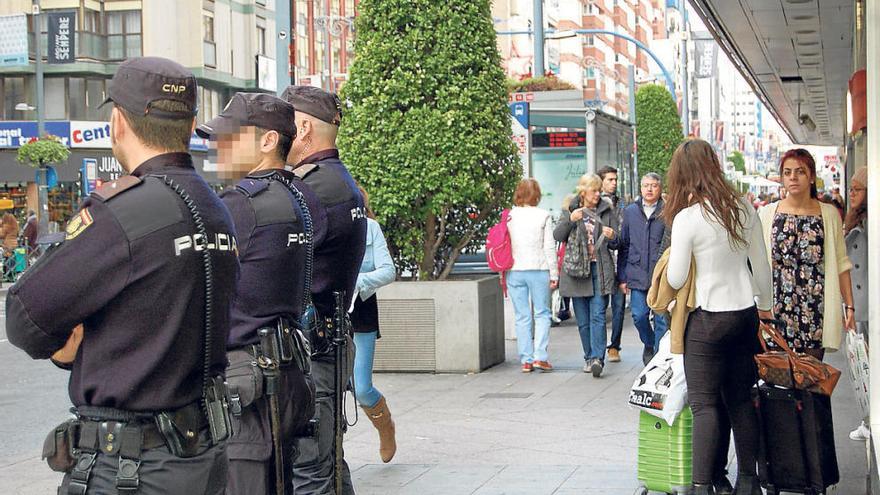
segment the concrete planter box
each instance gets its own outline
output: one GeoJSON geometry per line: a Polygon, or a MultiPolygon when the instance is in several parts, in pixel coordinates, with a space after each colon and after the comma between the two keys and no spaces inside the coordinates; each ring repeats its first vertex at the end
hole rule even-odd
{"type": "Polygon", "coordinates": [[[479,372],[505,360],[503,299],[497,275],[486,276],[460,277],[444,281],[416,282],[395,282],[381,289],[378,294],[379,318],[382,337],[376,347],[374,371],[438,372],[446,373],[479,372]]]}

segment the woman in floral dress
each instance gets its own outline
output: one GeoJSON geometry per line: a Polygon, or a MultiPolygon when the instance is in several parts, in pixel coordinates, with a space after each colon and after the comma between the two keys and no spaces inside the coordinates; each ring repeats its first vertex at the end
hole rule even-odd
{"type": "Polygon", "coordinates": [[[853,299],[850,278],[851,264],[844,245],[843,230],[839,214],[833,206],[822,203],[817,200],[815,160],[805,149],[794,149],[784,154],[780,162],[780,172],[787,195],[785,199],[762,208],[760,213],[773,275],[774,315],[785,324],[783,335],[788,345],[797,352],[808,353],[822,360],[825,349],[839,349],[843,328],[854,329],[853,299]]]}

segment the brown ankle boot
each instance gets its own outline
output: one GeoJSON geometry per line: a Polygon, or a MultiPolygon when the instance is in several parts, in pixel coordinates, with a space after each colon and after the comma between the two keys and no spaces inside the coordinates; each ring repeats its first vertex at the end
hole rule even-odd
{"type": "Polygon", "coordinates": [[[372,423],[379,433],[380,445],[379,451],[381,458],[384,463],[388,463],[394,456],[396,451],[395,426],[393,421],[384,396],[383,396],[375,406],[371,407],[361,406],[372,423]]]}

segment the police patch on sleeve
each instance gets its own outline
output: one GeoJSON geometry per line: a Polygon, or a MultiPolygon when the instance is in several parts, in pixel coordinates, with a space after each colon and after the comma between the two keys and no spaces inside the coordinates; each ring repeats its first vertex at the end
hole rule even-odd
{"type": "Polygon", "coordinates": [[[78,215],[70,219],[66,228],[66,240],[70,240],[75,238],[88,228],[94,221],[93,218],[87,208],[80,211],[78,215]]]}

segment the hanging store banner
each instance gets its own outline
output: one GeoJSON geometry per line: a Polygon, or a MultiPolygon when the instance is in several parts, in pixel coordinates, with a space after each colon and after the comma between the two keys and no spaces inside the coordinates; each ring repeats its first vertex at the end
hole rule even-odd
{"type": "Polygon", "coordinates": [[[715,72],[718,49],[718,46],[714,39],[699,39],[695,41],[695,56],[696,78],[712,78],[715,72]]]}
{"type": "Polygon", "coordinates": [[[24,14],[10,15],[0,16],[0,67],[17,66],[28,65],[28,39],[27,16],[24,14]]]}
{"type": "Polygon", "coordinates": [[[48,27],[48,46],[47,59],[49,64],[67,64],[75,62],[76,11],[64,11],[62,12],[46,12],[48,27]]]}

